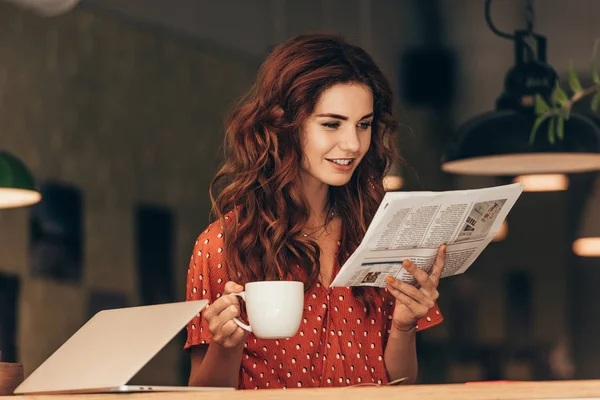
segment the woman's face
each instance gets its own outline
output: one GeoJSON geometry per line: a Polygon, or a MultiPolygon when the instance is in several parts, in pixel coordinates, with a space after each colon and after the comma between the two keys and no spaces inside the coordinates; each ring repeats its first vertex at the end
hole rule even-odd
{"type": "Polygon", "coordinates": [[[344,185],[349,182],[354,171],[368,150],[371,142],[371,127],[373,119],[373,95],[370,88],[362,84],[353,83],[351,84],[337,84],[324,91],[316,104],[314,111],[305,122],[303,126],[303,140],[302,144],[303,158],[300,169],[303,182],[340,186],[344,185]]]}

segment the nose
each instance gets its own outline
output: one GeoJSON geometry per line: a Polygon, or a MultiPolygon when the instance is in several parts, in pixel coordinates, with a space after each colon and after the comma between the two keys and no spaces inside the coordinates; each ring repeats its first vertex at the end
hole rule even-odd
{"type": "Polygon", "coordinates": [[[349,153],[353,153],[357,152],[360,148],[359,132],[358,132],[357,128],[353,127],[348,129],[347,129],[342,132],[339,144],[340,149],[344,151],[349,153]]]}

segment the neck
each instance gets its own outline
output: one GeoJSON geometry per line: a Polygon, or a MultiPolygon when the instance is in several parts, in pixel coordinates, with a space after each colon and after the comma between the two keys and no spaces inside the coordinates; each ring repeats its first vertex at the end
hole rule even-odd
{"type": "Polygon", "coordinates": [[[301,181],[303,192],[308,202],[309,210],[309,219],[308,226],[318,226],[324,224],[326,220],[326,210],[328,198],[329,185],[319,181],[311,176],[305,177],[301,175],[301,181]]]}

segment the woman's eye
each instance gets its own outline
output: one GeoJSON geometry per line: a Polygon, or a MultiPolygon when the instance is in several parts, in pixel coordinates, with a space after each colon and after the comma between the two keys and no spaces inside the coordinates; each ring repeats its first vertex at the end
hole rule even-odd
{"type": "Polygon", "coordinates": [[[358,124],[359,128],[363,130],[366,130],[370,128],[372,124],[371,122],[362,122],[358,124]]]}
{"type": "Polygon", "coordinates": [[[338,122],[326,122],[321,125],[329,129],[335,129],[339,127],[340,125],[340,123],[338,122]]]}

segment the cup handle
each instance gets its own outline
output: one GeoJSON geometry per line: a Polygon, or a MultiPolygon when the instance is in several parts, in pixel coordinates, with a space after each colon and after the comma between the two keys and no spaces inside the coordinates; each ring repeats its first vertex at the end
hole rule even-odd
{"type": "MultiPolygon", "coordinates": [[[[252,333],[252,329],[250,325],[244,323],[236,317],[234,317],[233,320],[238,326],[245,330],[252,333]]],[[[241,298],[246,302],[245,291],[242,292],[238,293],[231,293],[231,295],[237,296],[241,298]]]]}

